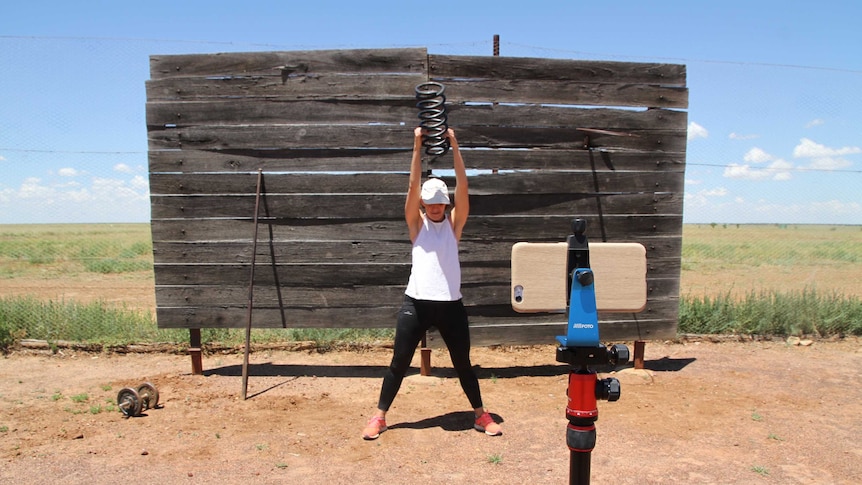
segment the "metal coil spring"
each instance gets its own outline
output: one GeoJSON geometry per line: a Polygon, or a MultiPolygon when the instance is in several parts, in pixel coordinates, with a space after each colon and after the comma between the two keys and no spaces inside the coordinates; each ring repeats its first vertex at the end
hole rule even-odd
{"type": "Polygon", "coordinates": [[[450,148],[449,141],[446,135],[448,128],[448,122],[445,103],[444,85],[436,82],[425,82],[415,87],[416,99],[419,100],[416,105],[419,110],[418,116],[420,120],[419,126],[426,130],[422,143],[425,148],[425,153],[435,157],[445,155],[450,148]]]}

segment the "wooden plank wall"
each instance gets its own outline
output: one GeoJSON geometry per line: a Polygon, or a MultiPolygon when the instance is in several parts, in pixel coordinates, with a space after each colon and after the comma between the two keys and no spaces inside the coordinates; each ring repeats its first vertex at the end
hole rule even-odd
{"type": "MultiPolygon", "coordinates": [[[[647,248],[649,293],[647,310],[638,314],[600,314],[603,341],[672,338],[677,326],[688,96],[683,65],[520,58],[429,55],[424,48],[151,56],[151,78],[146,85],[152,222],[158,326],[162,328],[244,327],[246,323],[254,228],[255,191],[260,169],[263,182],[255,273],[253,327],[391,328],[408,278],[410,246],[403,218],[413,129],[418,121],[413,88],[428,79],[445,84],[450,126],[456,130],[470,175],[471,213],[462,243],[463,293],[471,318],[474,345],[550,343],[565,331],[565,315],[515,314],[509,303],[511,247],[516,241],[553,242],[566,240],[574,217],[586,218],[591,241],[640,242],[647,248]]],[[[437,160],[425,160],[427,170],[445,176],[451,184],[451,153],[437,160]]]]}

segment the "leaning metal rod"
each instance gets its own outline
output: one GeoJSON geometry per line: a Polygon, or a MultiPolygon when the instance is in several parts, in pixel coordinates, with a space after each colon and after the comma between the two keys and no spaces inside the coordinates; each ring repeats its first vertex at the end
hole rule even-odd
{"type": "Polygon", "coordinates": [[[261,193],[262,179],[262,168],[258,172],[254,215],[253,219],[254,223],[254,230],[250,274],[247,313],[247,322],[245,332],[245,340],[244,357],[242,371],[242,398],[244,401],[247,397],[248,369],[250,348],[250,340],[252,320],[254,278],[256,258],[256,252],[258,236],[258,217],[261,193]]]}

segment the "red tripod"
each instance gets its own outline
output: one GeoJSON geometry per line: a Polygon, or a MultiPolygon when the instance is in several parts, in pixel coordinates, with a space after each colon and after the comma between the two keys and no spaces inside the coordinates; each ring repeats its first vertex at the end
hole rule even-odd
{"type": "Polygon", "coordinates": [[[568,382],[566,414],[569,423],[567,427],[566,440],[570,453],[570,463],[569,484],[574,485],[589,485],[590,478],[591,453],[596,443],[596,433],[595,422],[598,418],[597,400],[618,401],[621,391],[619,381],[614,378],[598,379],[595,371],[588,367],[592,364],[611,364],[616,365],[628,363],[629,353],[627,346],[617,344],[610,347],[557,347],[557,361],[569,363],[571,367],[568,382]]]}
{"type": "Polygon", "coordinates": [[[590,480],[590,464],[591,454],[596,442],[596,429],[594,424],[598,417],[597,400],[617,401],[620,396],[620,384],[616,378],[598,379],[595,371],[590,369],[590,365],[625,364],[629,359],[629,349],[623,345],[604,347],[599,344],[598,318],[595,295],[594,276],[589,263],[589,244],[585,234],[586,222],[581,219],[575,219],[572,224],[573,232],[567,239],[567,275],[568,295],[567,304],[568,322],[566,335],[557,337],[561,345],[556,352],[556,361],[570,364],[566,413],[568,421],[566,440],[570,453],[570,485],[588,485],[590,480]]]}

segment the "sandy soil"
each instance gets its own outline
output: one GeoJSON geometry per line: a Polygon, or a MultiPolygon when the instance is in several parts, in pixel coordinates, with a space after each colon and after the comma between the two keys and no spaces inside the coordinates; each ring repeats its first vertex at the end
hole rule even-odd
{"type": "MultiPolygon", "coordinates": [[[[242,401],[242,352],[205,355],[203,375],[192,375],[189,356],[170,353],[89,353],[72,350],[17,350],[0,361],[0,483],[113,483],[132,480],[159,483],[365,483],[482,484],[568,483],[569,452],[565,445],[567,365],[556,363],[553,346],[473,350],[487,408],[503,423],[504,436],[491,438],[473,430],[467,403],[444,351],[433,351],[433,376],[421,376],[415,368],[404,384],[389,415],[390,429],[372,443],[360,439],[361,429],[373,409],[390,350],[384,347],[321,353],[307,350],[255,350],[252,354],[247,399],[242,401]],[[118,390],[150,381],[160,390],[160,406],[134,418],[124,418],[115,406],[118,390]]],[[[862,482],[862,340],[850,338],[801,346],[780,341],[716,342],[703,341],[647,342],[645,370],[625,367],[599,377],[614,376],[622,383],[622,398],[616,402],[599,402],[598,443],[592,455],[592,483],[635,484],[719,483],[848,484],[862,482]]]]}

